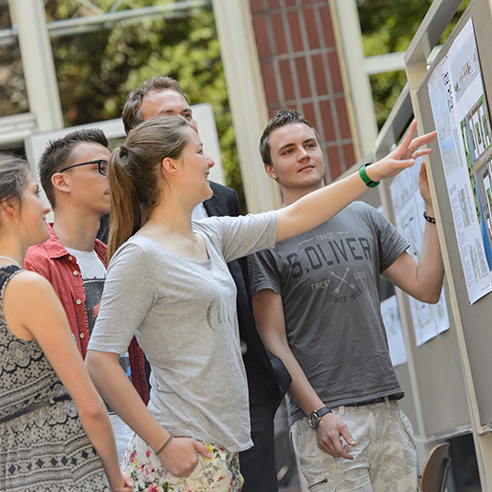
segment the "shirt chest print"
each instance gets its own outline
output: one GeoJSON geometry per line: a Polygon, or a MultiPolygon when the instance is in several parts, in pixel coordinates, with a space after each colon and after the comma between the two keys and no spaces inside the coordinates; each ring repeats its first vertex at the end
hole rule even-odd
{"type": "Polygon", "coordinates": [[[233,324],[235,313],[234,309],[224,303],[218,298],[214,298],[207,309],[206,316],[207,323],[212,331],[217,332],[217,327],[226,322],[229,326],[233,324]]]}
{"type": "Polygon", "coordinates": [[[372,261],[370,243],[365,237],[339,237],[349,233],[328,233],[317,235],[313,238],[297,244],[297,252],[287,255],[291,278],[295,281],[302,281],[304,285],[308,285],[313,294],[321,290],[329,289],[331,293],[327,295],[325,299],[334,303],[343,303],[354,301],[364,293],[360,281],[370,275],[366,268],[366,261],[372,261]],[[325,271],[327,275],[324,279],[309,283],[315,272],[319,280],[320,273],[325,271]],[[339,268],[343,263],[347,265],[344,269],[339,268]]]}

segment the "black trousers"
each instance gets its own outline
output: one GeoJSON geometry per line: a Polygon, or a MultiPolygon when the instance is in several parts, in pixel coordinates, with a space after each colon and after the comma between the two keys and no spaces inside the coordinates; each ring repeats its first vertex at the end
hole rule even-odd
{"type": "Polygon", "coordinates": [[[239,453],[240,469],[245,481],[242,492],[278,492],[277,474],[275,456],[274,423],[275,414],[291,381],[289,373],[279,358],[269,353],[277,378],[272,377],[270,371],[245,353],[244,360],[248,379],[251,423],[251,434],[254,446],[246,451],[239,453]]]}

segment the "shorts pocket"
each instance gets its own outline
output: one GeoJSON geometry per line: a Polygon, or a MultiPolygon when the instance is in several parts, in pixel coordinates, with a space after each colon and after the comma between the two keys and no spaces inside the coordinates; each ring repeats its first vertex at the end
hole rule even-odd
{"type": "Polygon", "coordinates": [[[191,475],[186,478],[186,487],[184,492],[189,490],[202,492],[238,492],[245,481],[239,471],[239,463],[237,453],[223,453],[224,449],[205,444],[211,450],[213,458],[209,459],[200,455],[197,466],[191,475]],[[218,448],[221,451],[217,452],[218,448]]]}
{"type": "Polygon", "coordinates": [[[187,478],[187,480],[195,480],[200,478],[203,476],[204,466],[201,455],[198,457],[198,461],[196,466],[192,472],[187,478]]]}
{"type": "Polygon", "coordinates": [[[317,436],[316,431],[308,427],[307,421],[306,417],[293,423],[290,429],[290,437],[295,452],[299,460],[301,461],[305,459],[308,460],[314,459],[320,456],[324,452],[317,446],[317,436]]]}
{"type": "Polygon", "coordinates": [[[399,408],[398,410],[398,414],[400,422],[405,433],[408,437],[408,439],[412,446],[416,449],[416,445],[414,439],[413,431],[413,427],[410,421],[403,411],[399,408]]]}

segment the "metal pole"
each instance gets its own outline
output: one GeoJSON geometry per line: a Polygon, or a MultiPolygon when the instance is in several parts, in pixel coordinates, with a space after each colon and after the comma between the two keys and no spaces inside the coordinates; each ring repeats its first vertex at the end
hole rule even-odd
{"type": "Polygon", "coordinates": [[[258,150],[259,140],[264,127],[268,121],[267,107],[263,88],[249,7],[243,0],[212,0],[214,12],[234,126],[245,194],[249,212],[254,213],[275,209],[280,205],[279,192],[276,184],[266,175],[258,150]]]}
{"type": "Polygon", "coordinates": [[[341,48],[343,55],[339,57],[345,77],[345,88],[353,135],[356,146],[356,159],[360,159],[371,152],[378,132],[373,100],[369,79],[364,67],[364,57],[360,24],[355,0],[330,0],[330,5],[336,17],[334,24],[337,41],[337,45],[341,48]]]}
{"type": "Polygon", "coordinates": [[[46,17],[43,0],[9,0],[10,11],[13,24],[17,24],[17,29],[28,96],[30,111],[35,118],[36,124],[36,131],[47,131],[64,127],[52,50],[47,28],[46,17]]]}

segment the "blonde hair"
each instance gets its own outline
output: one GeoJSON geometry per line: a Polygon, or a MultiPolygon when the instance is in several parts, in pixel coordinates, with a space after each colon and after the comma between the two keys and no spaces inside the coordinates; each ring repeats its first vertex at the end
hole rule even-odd
{"type": "Polygon", "coordinates": [[[185,146],[189,143],[188,124],[183,118],[176,116],[160,116],[144,122],[135,128],[130,134],[123,145],[113,151],[109,164],[109,181],[111,197],[111,214],[108,247],[108,256],[109,260],[123,243],[139,230],[148,217],[152,209],[158,205],[161,194],[161,184],[164,179],[161,169],[162,160],[167,157],[175,159],[179,158],[185,146]]]}

